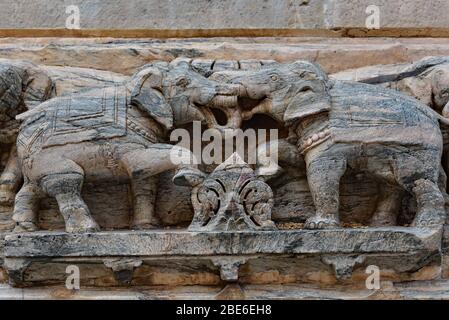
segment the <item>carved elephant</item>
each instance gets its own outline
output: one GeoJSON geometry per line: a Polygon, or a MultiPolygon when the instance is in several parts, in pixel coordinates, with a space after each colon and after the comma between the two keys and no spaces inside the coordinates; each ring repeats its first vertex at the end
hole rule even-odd
{"type": "MultiPolygon", "coordinates": [[[[306,228],[326,228],[339,226],[339,191],[340,179],[348,168],[369,174],[375,179],[385,183],[390,194],[394,190],[404,190],[415,196],[418,206],[418,211],[414,221],[415,226],[425,226],[442,225],[445,216],[444,199],[438,183],[442,179],[441,160],[443,143],[439,123],[449,124],[447,120],[431,109],[414,99],[389,89],[362,83],[329,80],[324,71],[316,64],[304,61],[298,61],[293,63],[273,65],[254,71],[225,71],[212,74],[214,79],[243,86],[245,90],[241,95],[259,102],[256,106],[248,110],[241,108],[242,119],[248,119],[257,113],[265,113],[282,123],[288,126],[298,148],[303,155],[306,163],[307,178],[317,213],[306,221],[306,228]]],[[[374,219],[390,219],[382,209],[391,204],[392,198],[389,194],[384,194],[384,201],[379,206],[374,219]]]]}
{"type": "Polygon", "coordinates": [[[406,63],[383,65],[370,66],[347,70],[330,75],[330,78],[339,80],[354,81],[378,85],[400,91],[417,99],[432,108],[440,114],[449,101],[449,57],[437,57],[427,57],[412,63],[406,63]]]}
{"type": "MultiPolygon", "coordinates": [[[[24,184],[16,197],[13,219],[16,223],[15,231],[32,231],[37,229],[36,219],[39,199],[44,196],[54,197],[64,218],[66,232],[90,232],[99,229],[81,195],[81,191],[84,180],[129,179],[133,197],[134,214],[132,220],[132,228],[150,228],[158,223],[154,210],[157,176],[161,172],[182,167],[172,162],[170,156],[175,146],[163,143],[172,127],[205,117],[198,108],[237,100],[238,86],[227,84],[223,85],[202,76],[186,63],[168,63],[158,62],[142,67],[126,85],[108,87],[86,91],[72,96],[54,98],[19,116],[23,121],[17,141],[18,151],[24,175],[24,184]]],[[[185,157],[191,157],[190,152],[185,152],[185,157]]]]}
{"type": "Polygon", "coordinates": [[[22,174],[18,163],[15,145],[16,140],[20,123],[14,118],[18,114],[34,107],[52,96],[52,81],[46,72],[31,62],[22,60],[16,60],[0,59],[0,142],[2,149],[9,153],[8,159],[0,178],[0,204],[5,205],[9,205],[13,203],[15,194],[22,180],[22,174]]]}

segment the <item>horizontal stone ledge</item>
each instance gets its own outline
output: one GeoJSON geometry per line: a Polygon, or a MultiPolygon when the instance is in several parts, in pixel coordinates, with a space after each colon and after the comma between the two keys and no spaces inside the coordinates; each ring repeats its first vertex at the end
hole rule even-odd
{"type": "Polygon", "coordinates": [[[28,28],[24,29],[6,28],[0,28],[0,37],[72,37],[87,38],[91,37],[140,38],[168,39],[171,38],[203,38],[226,37],[311,37],[340,38],[345,37],[354,38],[377,37],[404,38],[421,38],[425,37],[438,38],[449,38],[449,28],[435,28],[431,27],[421,28],[392,28],[370,29],[359,27],[352,28],[314,29],[295,29],[283,28],[279,29],[259,28],[249,28],[197,29],[104,29],[77,29],[55,28],[28,28]]]}
{"type": "Polygon", "coordinates": [[[115,231],[81,234],[70,234],[62,232],[38,232],[18,234],[10,234],[5,236],[4,253],[5,257],[17,258],[22,257],[81,257],[124,256],[173,256],[177,255],[186,256],[238,255],[267,254],[362,254],[366,253],[399,254],[414,254],[418,252],[433,252],[438,251],[441,243],[441,229],[420,229],[400,227],[393,228],[313,230],[304,230],[220,232],[195,232],[171,230],[157,231],[115,231]]]}
{"type": "Polygon", "coordinates": [[[0,38],[0,58],[13,59],[26,59],[38,64],[91,68],[132,75],[142,65],[155,60],[171,61],[177,57],[187,57],[195,59],[226,60],[245,60],[249,59],[266,60],[275,60],[281,62],[289,62],[301,59],[317,62],[329,73],[372,65],[412,62],[428,56],[449,56],[449,41],[445,38],[332,38],[316,37],[312,38],[292,37],[222,38],[155,39],[143,38],[133,39],[111,38],[68,38],[43,37],[39,38],[0,38]]]}

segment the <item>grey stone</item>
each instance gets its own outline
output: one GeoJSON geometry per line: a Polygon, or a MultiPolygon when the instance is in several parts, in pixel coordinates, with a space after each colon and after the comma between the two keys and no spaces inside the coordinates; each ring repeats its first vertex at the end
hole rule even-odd
{"type": "MultiPolygon", "coordinates": [[[[80,26],[84,29],[149,29],[165,30],[200,29],[206,30],[211,29],[311,29],[366,28],[365,21],[369,14],[365,10],[373,3],[368,0],[358,1],[315,1],[261,0],[251,1],[233,0],[228,2],[199,0],[187,2],[179,0],[167,2],[136,0],[119,0],[112,5],[101,0],[77,1],[60,0],[31,3],[25,0],[17,0],[13,4],[3,3],[0,7],[2,14],[0,27],[9,29],[32,28],[65,28],[67,19],[72,12],[65,13],[68,5],[78,5],[80,14],[80,26]]],[[[430,27],[448,28],[448,23],[439,13],[449,9],[447,2],[443,0],[419,1],[405,0],[394,2],[383,0],[375,3],[380,8],[380,26],[384,28],[405,28],[409,27],[419,28],[430,27]]]]}
{"type": "MultiPolygon", "coordinates": [[[[42,286],[63,284],[65,265],[74,264],[82,267],[82,286],[215,286],[209,293],[215,298],[256,297],[264,287],[269,292],[271,284],[288,283],[292,287],[271,297],[326,297],[320,290],[298,295],[299,283],[308,282],[338,286],[362,280],[367,265],[379,266],[383,275],[398,282],[435,279],[447,276],[447,247],[444,175],[439,164],[443,142],[439,122],[447,125],[447,119],[427,106],[400,93],[367,84],[330,80],[317,64],[302,61],[287,64],[258,60],[204,60],[181,58],[170,63],[155,62],[140,68],[132,78],[110,73],[91,74],[89,70],[61,69],[47,70],[51,80],[59,82],[59,96],[32,108],[17,118],[24,120],[19,138],[19,157],[25,177],[24,191],[18,194],[15,208],[17,225],[25,231],[33,223],[37,230],[37,213],[28,193],[48,193],[56,198],[70,233],[42,231],[9,234],[5,236],[3,265],[12,286],[42,286]],[[165,140],[168,130],[191,123],[195,117],[203,118],[212,127],[240,126],[260,112],[278,119],[279,126],[289,134],[277,142],[281,149],[280,167],[264,171],[266,163],[258,162],[254,169],[235,155],[217,167],[180,167],[178,172],[161,175],[165,190],[181,193],[170,199],[168,193],[156,195],[155,188],[161,184],[154,181],[141,190],[130,189],[133,204],[107,210],[116,200],[117,204],[128,197],[126,176],[113,183],[114,190],[121,198],[108,200],[109,196],[104,168],[113,171],[119,168],[112,146],[106,144],[99,153],[102,158],[82,167],[90,170],[84,192],[72,188],[70,175],[43,180],[39,170],[49,166],[37,163],[40,155],[57,170],[63,162],[54,161],[57,154],[70,155],[69,149],[91,142],[95,148],[108,139],[115,142],[124,137],[145,136],[146,130],[161,128],[160,139],[165,140]],[[405,195],[395,188],[381,188],[356,176],[373,154],[364,149],[354,155],[346,180],[317,192],[313,182],[310,154],[318,154],[327,141],[332,142],[321,164],[329,158],[341,160],[348,154],[332,145],[377,144],[376,155],[380,157],[371,171],[385,173],[389,166],[382,160],[400,157],[405,180],[412,184],[409,191],[416,199],[405,195]],[[119,211],[151,217],[153,231],[121,230],[95,232],[93,214],[88,224],[77,214],[88,206],[80,204],[84,196],[95,200],[93,185],[103,180],[101,204],[107,211],[100,215],[103,224],[122,229],[130,229],[124,213],[115,221],[119,211]],[[162,201],[165,208],[174,208],[167,203],[182,200],[189,190],[172,189],[171,177],[177,184],[183,177],[194,189],[192,198],[194,213],[180,212],[189,206],[179,206],[172,217],[164,217],[173,228],[164,230],[160,221],[156,221],[155,201],[162,201]],[[285,184],[285,174],[298,181],[308,178],[317,210],[305,200],[310,188],[299,183],[289,191],[298,194],[296,206],[279,206],[279,199],[288,192],[288,187],[276,195],[285,184]],[[371,219],[371,227],[338,226],[340,189],[347,193],[349,208],[342,210],[348,222],[353,223],[359,219],[350,215],[361,205],[365,221],[371,219]],[[207,200],[217,208],[195,203],[202,193],[195,189],[209,186],[215,181],[225,187],[218,200],[206,195],[207,200]],[[37,131],[33,126],[49,120],[65,133],[61,135],[46,134],[42,141],[33,140],[37,131]],[[179,105],[204,89],[209,100],[200,99],[188,104],[192,106],[203,102],[204,115],[179,105]],[[305,228],[325,227],[329,230],[306,230],[302,224],[292,224],[293,230],[276,230],[274,222],[279,217],[292,221],[306,222],[305,228]],[[372,210],[357,188],[356,179],[378,200],[378,210],[371,217],[372,210]],[[208,107],[221,109],[228,117],[227,124],[218,126],[214,115],[207,112],[208,107]],[[135,107],[150,122],[138,128],[128,107],[135,107]],[[257,189],[258,193],[238,200],[241,185],[257,189]],[[74,113],[78,133],[74,135],[61,110],[66,116],[74,113]],[[215,100],[209,93],[228,87],[227,98],[215,100]],[[373,120],[378,134],[363,136],[358,127],[365,125],[372,130],[373,120]],[[104,119],[112,108],[119,108],[114,126],[104,119]],[[336,131],[328,135],[319,116],[330,115],[329,126],[336,131]],[[185,89],[196,80],[200,81],[184,96],[173,96],[173,92],[185,89]],[[92,109],[101,105],[105,113],[98,117],[92,117],[92,109]],[[320,202],[320,195],[337,201],[330,204],[320,202]],[[261,285],[250,295],[246,288],[257,283],[261,285]],[[322,214],[329,208],[337,208],[331,217],[322,214]],[[406,222],[400,220],[399,210],[406,215],[406,222]],[[73,74],[76,82],[67,81],[68,74],[73,74]],[[85,84],[97,89],[80,90],[85,84]],[[399,123],[399,135],[391,134],[399,123]],[[286,208],[295,208],[298,212],[286,213],[286,208]],[[271,214],[278,204],[278,215],[271,214]],[[192,220],[189,231],[183,228],[192,220]],[[294,86],[286,90],[284,82],[294,86]]],[[[44,199],[40,205],[44,211],[53,206],[52,213],[43,214],[47,226],[64,227],[54,200],[44,199]]],[[[412,66],[413,76],[419,77],[421,70],[440,66],[445,60],[436,59],[412,66]]],[[[431,90],[441,95],[440,105],[444,105],[445,77],[440,77],[431,90]]],[[[327,182],[337,169],[316,171],[320,181],[327,182]]],[[[398,289],[391,285],[393,293],[405,292],[411,296],[414,289],[398,289]]],[[[147,168],[150,175],[156,171],[156,156],[147,168]]],[[[374,295],[352,291],[347,297],[374,295]]],[[[131,229],[140,229],[134,223],[131,217],[131,229]]],[[[74,150],[77,156],[91,158],[74,150]]],[[[131,178],[144,172],[138,169],[131,178]]],[[[379,293],[389,295],[388,289],[379,293]]]]}
{"type": "Polygon", "coordinates": [[[75,257],[90,256],[94,257],[111,256],[149,256],[172,255],[244,255],[265,253],[270,254],[291,254],[369,253],[409,253],[421,250],[428,252],[438,251],[441,243],[441,230],[404,227],[391,227],[389,228],[355,229],[313,230],[257,231],[220,232],[160,231],[115,231],[80,234],[70,234],[58,232],[37,232],[17,234],[10,234],[5,236],[5,257],[75,257]]]}

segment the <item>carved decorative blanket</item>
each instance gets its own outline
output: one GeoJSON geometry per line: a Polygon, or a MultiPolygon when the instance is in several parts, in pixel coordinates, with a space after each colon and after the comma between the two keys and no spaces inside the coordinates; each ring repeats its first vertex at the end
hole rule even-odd
{"type": "Polygon", "coordinates": [[[115,86],[94,90],[86,91],[78,96],[63,97],[58,100],[58,106],[52,110],[51,122],[49,124],[52,128],[44,146],[45,147],[70,143],[77,143],[85,141],[117,137],[126,135],[126,124],[127,92],[125,86],[115,86]],[[76,107],[71,106],[73,99],[77,99],[76,107]]]}

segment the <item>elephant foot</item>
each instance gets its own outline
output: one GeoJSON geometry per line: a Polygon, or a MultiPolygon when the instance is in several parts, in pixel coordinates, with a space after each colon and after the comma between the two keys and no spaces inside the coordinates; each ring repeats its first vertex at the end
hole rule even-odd
{"type": "Polygon", "coordinates": [[[70,218],[67,219],[66,224],[66,232],[71,233],[88,233],[100,231],[98,224],[89,216],[91,215],[86,215],[85,209],[81,208],[74,208],[69,211],[71,211],[70,218]]]}
{"type": "Polygon", "coordinates": [[[385,211],[376,211],[371,219],[370,224],[370,226],[374,227],[395,226],[396,224],[396,217],[394,213],[385,211]]]}
{"type": "Polygon", "coordinates": [[[261,230],[276,230],[277,228],[274,222],[270,220],[266,221],[264,221],[260,223],[260,226],[261,230]]]}
{"type": "Polygon", "coordinates": [[[20,233],[29,232],[38,231],[38,228],[34,222],[17,222],[15,227],[12,232],[15,233],[20,233]]]}
{"type": "Polygon", "coordinates": [[[150,223],[145,223],[141,224],[137,224],[133,225],[131,229],[134,230],[144,230],[155,229],[159,227],[160,226],[150,223]]]}
{"type": "Polygon", "coordinates": [[[100,230],[99,226],[95,224],[96,225],[88,226],[66,226],[66,232],[69,233],[91,233],[100,231],[100,230]]]}
{"type": "Polygon", "coordinates": [[[15,193],[13,189],[10,185],[0,185],[0,205],[7,206],[11,206],[13,203],[14,205],[15,197],[15,193]]]}
{"type": "Polygon", "coordinates": [[[411,225],[412,227],[423,228],[433,228],[442,226],[444,223],[444,214],[439,214],[438,211],[434,210],[430,210],[427,212],[423,212],[417,215],[411,225]]]}
{"type": "Polygon", "coordinates": [[[415,187],[413,188],[417,201],[417,206],[418,208],[416,216],[412,224],[415,227],[438,227],[444,224],[446,215],[444,198],[436,183],[423,179],[421,179],[415,182],[415,187]]]}
{"type": "Polygon", "coordinates": [[[332,228],[339,227],[339,223],[338,218],[334,215],[327,215],[323,216],[319,215],[321,216],[314,216],[307,219],[305,223],[305,228],[308,229],[328,229],[332,228]]]}

